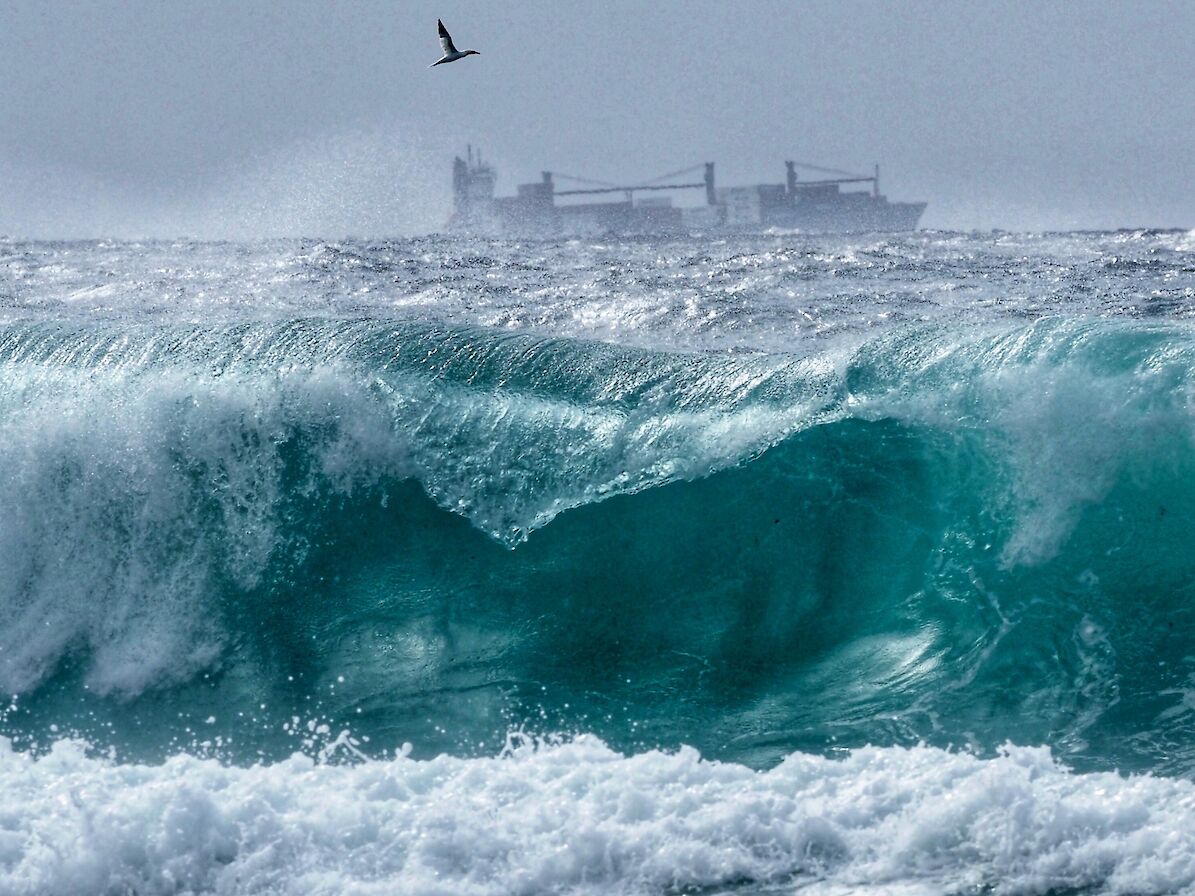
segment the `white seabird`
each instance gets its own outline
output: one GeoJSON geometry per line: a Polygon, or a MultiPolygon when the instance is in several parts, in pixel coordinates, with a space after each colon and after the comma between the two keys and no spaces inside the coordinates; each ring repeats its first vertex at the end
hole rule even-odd
{"type": "Polygon", "coordinates": [[[438,31],[443,54],[443,57],[428,67],[432,67],[447,63],[453,62],[471,55],[481,55],[478,51],[471,49],[459,52],[455,47],[451,37],[441,20],[437,20],[438,31]]]}

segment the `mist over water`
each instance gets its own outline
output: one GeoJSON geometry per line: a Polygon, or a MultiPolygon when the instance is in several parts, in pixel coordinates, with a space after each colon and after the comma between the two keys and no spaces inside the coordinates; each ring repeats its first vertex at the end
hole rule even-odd
{"type": "Polygon", "coordinates": [[[50,162],[0,160],[0,220],[9,233],[31,238],[68,236],[76,238],[250,240],[319,235],[396,237],[432,232],[443,227],[449,213],[446,161],[421,148],[410,127],[361,129],[298,140],[267,151],[254,151],[183,179],[157,184],[138,184],[95,175],[84,170],[50,162]]]}

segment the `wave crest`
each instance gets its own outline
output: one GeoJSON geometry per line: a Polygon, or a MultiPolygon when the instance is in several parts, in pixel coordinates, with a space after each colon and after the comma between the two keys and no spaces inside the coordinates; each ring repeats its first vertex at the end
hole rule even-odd
{"type": "Polygon", "coordinates": [[[156,691],[184,688],[196,709],[230,702],[270,731],[316,686],[326,712],[387,731],[424,724],[430,702],[477,741],[535,713],[567,727],[597,726],[610,705],[633,708],[644,724],[623,743],[695,741],[703,750],[763,762],[813,743],[928,740],[990,748],[1029,706],[1024,732],[1076,759],[1096,754],[1131,764],[1146,756],[1186,766],[1190,665],[1182,640],[1195,626],[1182,591],[1194,570],[1185,544],[1195,513],[1189,374],[1194,343],[1183,326],[1055,321],[962,333],[924,327],[895,331],[844,355],[700,357],[472,330],[363,322],[294,321],[221,328],[7,326],[0,335],[1,500],[0,603],[11,622],[0,639],[0,688],[29,695],[28,712],[47,720],[77,697],[94,713],[139,712],[168,728],[156,691]]]}

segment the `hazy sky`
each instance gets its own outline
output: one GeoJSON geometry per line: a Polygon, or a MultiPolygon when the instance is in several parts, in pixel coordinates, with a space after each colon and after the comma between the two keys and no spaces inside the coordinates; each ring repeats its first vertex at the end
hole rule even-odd
{"type": "Polygon", "coordinates": [[[47,236],[140,235],[381,235],[437,228],[448,213],[451,156],[472,142],[499,166],[503,192],[547,168],[609,180],[636,180],[713,159],[722,185],[782,180],[786,157],[864,171],[879,161],[889,198],[929,201],[925,226],[1035,228],[1195,225],[1195,2],[735,2],[731,0],[552,2],[325,0],[127,0],[123,2],[0,0],[0,233],[47,236]],[[477,48],[483,55],[437,69],[436,17],[443,17],[461,48],[477,48]]]}

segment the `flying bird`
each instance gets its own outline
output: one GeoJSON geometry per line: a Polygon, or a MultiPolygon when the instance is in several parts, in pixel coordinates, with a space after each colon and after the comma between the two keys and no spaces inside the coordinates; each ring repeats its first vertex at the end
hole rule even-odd
{"type": "Polygon", "coordinates": [[[459,52],[454,45],[451,36],[441,20],[437,20],[438,30],[443,56],[429,67],[432,67],[462,59],[470,55],[481,55],[478,51],[471,49],[459,52]]]}

